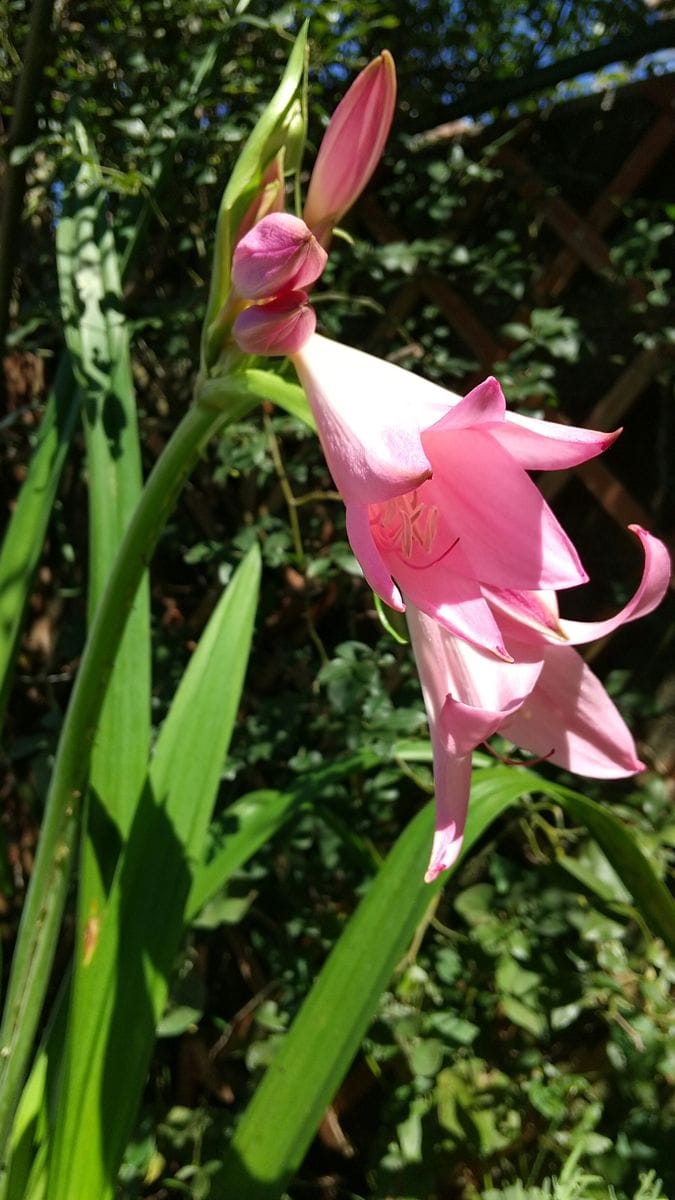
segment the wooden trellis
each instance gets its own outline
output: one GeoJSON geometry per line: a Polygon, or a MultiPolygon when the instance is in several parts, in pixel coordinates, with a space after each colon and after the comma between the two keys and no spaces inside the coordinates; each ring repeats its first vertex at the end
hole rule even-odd
{"type": "MultiPolygon", "coordinates": [[[[611,255],[611,230],[626,202],[637,195],[664,160],[670,164],[675,133],[675,79],[661,78],[625,88],[611,95],[598,94],[562,105],[551,114],[524,118],[518,122],[482,132],[483,145],[508,130],[511,134],[490,162],[500,168],[509,191],[557,241],[557,249],[546,254],[530,284],[529,296],[508,319],[526,322],[532,308],[561,303],[582,267],[613,288],[622,305],[644,301],[647,289],[643,281],[620,274],[611,255]],[[566,197],[563,184],[540,166],[541,149],[554,122],[588,128],[601,124],[596,136],[619,139],[622,157],[584,212],[566,197]],[[637,104],[646,110],[636,136],[625,129],[625,113],[637,104]]],[[[486,324],[467,297],[437,274],[419,273],[399,288],[371,341],[384,351],[392,330],[414,312],[421,302],[432,301],[454,333],[479,363],[482,374],[508,358],[510,348],[486,324]]],[[[613,429],[642,403],[655,378],[673,366],[673,347],[663,343],[644,349],[638,348],[602,396],[583,415],[588,427],[613,429]]],[[[573,474],[618,524],[638,523],[652,529],[659,525],[658,516],[637,499],[627,484],[601,460],[593,460],[573,474]]],[[[371,193],[361,202],[360,215],[370,234],[379,244],[404,241],[406,236],[371,193]]],[[[430,144],[465,137],[470,130],[464,122],[456,122],[427,134],[430,144]]],[[[549,475],[539,482],[548,499],[561,495],[572,477],[571,471],[549,475]]],[[[457,222],[457,237],[480,212],[479,203],[462,212],[457,222]]],[[[675,551],[675,527],[658,530],[675,551]]],[[[563,405],[550,413],[555,420],[571,420],[563,405]]],[[[625,344],[616,348],[625,354],[625,344]]]]}

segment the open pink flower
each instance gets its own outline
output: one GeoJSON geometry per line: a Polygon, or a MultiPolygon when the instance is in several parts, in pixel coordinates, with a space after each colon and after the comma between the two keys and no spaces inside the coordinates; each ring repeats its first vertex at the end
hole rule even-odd
{"type": "Polygon", "coordinates": [[[292,358],[315,417],[328,466],[346,504],[348,537],[369,583],[384,601],[402,612],[403,598],[453,633],[507,661],[510,656],[497,621],[483,593],[483,586],[520,592],[571,587],[588,580],[576,550],[525,471],[573,466],[600,453],[618,436],[539,421],[508,413],[499,383],[490,378],[462,398],[400,368],[315,334],[292,358]]]}
{"type": "Polygon", "coordinates": [[[652,611],[662,599],[670,579],[670,557],[660,541],[634,525],[646,555],[642,580],[632,600],[608,621],[585,623],[559,620],[555,594],[519,596],[486,589],[486,600],[499,624],[511,661],[501,661],[452,634],[409,604],[407,617],[431,729],[437,813],[436,830],[430,863],[425,878],[430,881],[454,863],[461,848],[469,794],[472,749],[498,731],[519,746],[569,770],[595,778],[620,778],[643,770],[631,734],[602,685],[571,644],[590,641],[652,611]]]}

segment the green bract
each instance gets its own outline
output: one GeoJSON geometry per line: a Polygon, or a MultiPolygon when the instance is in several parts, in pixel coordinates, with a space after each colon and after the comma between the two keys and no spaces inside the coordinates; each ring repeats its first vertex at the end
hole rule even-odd
{"type": "Polygon", "coordinates": [[[304,100],[307,54],[307,22],[299,33],[280,84],[249,136],[233,170],[223,195],[218,213],[210,292],[202,337],[202,372],[209,372],[217,360],[220,347],[216,320],[229,292],[231,257],[239,225],[260,186],[265,170],[280,150],[284,150],[284,171],[290,173],[298,169],[303,153],[306,129],[306,106],[304,100]]]}

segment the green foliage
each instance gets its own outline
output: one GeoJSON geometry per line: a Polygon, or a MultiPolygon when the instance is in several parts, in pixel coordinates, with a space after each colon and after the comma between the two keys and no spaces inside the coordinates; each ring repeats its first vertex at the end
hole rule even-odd
{"type": "MultiPolygon", "coordinates": [[[[408,646],[380,624],[347,544],[342,510],[315,444],[307,404],[291,374],[251,369],[244,382],[263,403],[263,417],[243,415],[197,465],[185,505],[171,516],[153,568],[153,720],[178,823],[193,821],[190,862],[154,858],[147,828],[123,877],[114,873],[106,922],[97,947],[109,953],[107,988],[90,986],[66,1051],[72,1091],[67,1107],[60,1100],[51,1179],[69,1197],[73,1172],[101,1172],[102,1116],[114,1129],[120,1197],[215,1196],[238,1151],[292,1195],[419,1199],[448,1194],[480,1200],[660,1200],[673,1192],[674,1072],[672,908],[665,890],[675,842],[669,795],[659,782],[600,785],[581,798],[551,780],[546,799],[517,772],[476,759],[472,848],[441,894],[420,884],[429,837],[430,754],[408,646]],[[224,714],[229,662],[210,656],[222,585],[237,588],[244,557],[263,555],[260,613],[247,693],[224,714]],[[212,682],[192,693],[178,724],[171,700],[197,656],[212,682]],[[479,831],[480,813],[504,781],[524,798],[479,831]],[[173,747],[188,727],[195,759],[174,770],[173,747]],[[332,1104],[296,1180],[291,1179],[328,1105],[332,1104]],[[146,1068],[147,1080],[135,1131],[128,1136],[146,1068]],[[141,1047],[133,1072],[125,1060],[132,1038],[141,1047]],[[104,1070],[108,1036],[116,1069],[104,1070]]],[[[106,350],[107,326],[135,336],[133,364],[146,466],[160,454],[192,393],[218,203],[238,154],[257,129],[304,18],[311,14],[309,144],[314,146],[351,70],[387,44],[399,65],[401,105],[376,193],[395,234],[381,245],[362,213],[352,217],[353,246],[337,240],[317,303],[323,332],[389,355],[457,391],[479,368],[478,354],[450,331],[438,295],[420,293],[406,312],[397,307],[402,288],[441,282],[470,304],[500,344],[499,372],[511,401],[576,403],[578,380],[606,390],[613,368],[599,317],[582,294],[525,308],[549,246],[526,203],[511,196],[496,142],[428,138],[458,100],[495,79],[514,82],[548,62],[651,27],[658,18],[641,3],[520,6],[470,3],[299,5],[152,2],[66,12],[39,110],[39,138],[19,151],[30,171],[13,346],[48,357],[61,349],[52,225],[63,245],[71,217],[61,189],[77,170],[97,184],[104,248],[113,225],[126,285],[105,286],[91,336],[93,373],[124,355],[106,350]],[[94,148],[71,136],[73,116],[85,122],[94,148]]],[[[14,395],[3,453],[3,499],[9,504],[34,441],[39,448],[0,563],[3,666],[22,656],[6,733],[7,925],[22,907],[19,848],[34,842],[44,788],[82,639],[86,571],[85,476],[79,439],[61,477],[78,407],[62,367],[47,418],[14,395]],[[27,597],[30,629],[43,617],[55,635],[48,658],[18,634],[27,597]],[[54,503],[42,572],[28,595],[54,503]]],[[[667,308],[673,209],[665,184],[622,212],[599,312],[614,311],[620,276],[643,284],[621,347],[657,347],[673,337],[667,308]]],[[[52,1137],[66,995],[38,1053],[14,1126],[5,1200],[45,1197],[47,1138],[52,1137]]],[[[670,635],[665,619],[629,658],[618,691],[636,726],[657,709],[670,635]]],[[[28,7],[15,2],[0,48],[2,103],[7,113],[28,7]]],[[[297,50],[288,98],[262,120],[266,155],[297,114],[303,53],[297,50]]],[[[225,194],[239,212],[259,173],[251,163],[225,194]]],[[[576,183],[575,167],[554,145],[549,152],[576,183]]],[[[625,657],[609,651],[598,661],[601,673],[625,657]]],[[[67,935],[58,945],[60,964],[71,951],[67,935]]],[[[587,542],[605,545],[589,520],[587,542]]],[[[103,840],[116,860],[120,839],[103,840]]]]}

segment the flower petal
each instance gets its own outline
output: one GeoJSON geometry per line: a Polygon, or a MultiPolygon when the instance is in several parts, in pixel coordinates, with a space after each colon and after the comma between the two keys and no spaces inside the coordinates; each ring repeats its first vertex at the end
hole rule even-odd
{"type": "Polygon", "coordinates": [[[516,744],[569,770],[595,778],[618,778],[634,774],[645,768],[636,755],[632,736],[621,716],[600,682],[571,646],[549,645],[546,649],[543,669],[534,690],[518,711],[502,725],[501,731],[516,744]]]}
{"type": "Polygon", "coordinates": [[[559,629],[569,644],[580,644],[606,636],[620,626],[650,613],[660,602],[669,586],[671,575],[671,564],[668,552],[662,542],[637,525],[628,526],[641,541],[645,556],[642,579],[633,597],[623,609],[613,617],[603,621],[583,622],[560,619],[559,629]]]}
{"type": "Polygon", "coordinates": [[[434,432],[445,432],[450,429],[464,429],[487,423],[503,423],[506,408],[505,399],[499,382],[493,377],[488,377],[450,408],[433,427],[434,432]]]}
{"type": "MultiPolygon", "coordinates": [[[[430,727],[433,752],[436,805],[436,829],[431,858],[424,880],[430,882],[442,871],[452,866],[461,849],[469,795],[472,749],[496,731],[504,717],[503,711],[491,711],[463,703],[448,693],[458,680],[452,658],[457,645],[456,640],[431,619],[410,604],[407,611],[407,619],[430,727]]],[[[483,656],[486,671],[488,667],[487,656],[483,656]]],[[[464,683],[463,676],[459,681],[461,689],[464,683]]]]}
{"type": "Polygon", "coordinates": [[[519,640],[538,643],[543,635],[548,640],[558,643],[561,639],[559,624],[559,612],[556,593],[550,590],[540,591],[521,591],[509,589],[483,587],[483,594],[497,614],[500,624],[504,623],[510,625],[512,632],[519,640]]]}
{"type": "Polygon", "coordinates": [[[543,639],[549,643],[571,645],[586,643],[608,635],[624,624],[648,614],[659,604],[669,586],[671,575],[671,565],[668,551],[661,541],[637,525],[628,528],[640,539],[645,555],[642,579],[633,597],[616,615],[603,621],[589,622],[574,621],[559,617],[556,594],[549,591],[541,593],[484,587],[484,595],[496,612],[503,628],[508,620],[517,632],[517,638],[537,642],[543,639]]]}
{"type": "Polygon", "coordinates": [[[433,468],[433,477],[425,492],[442,513],[450,529],[458,537],[473,576],[488,585],[525,590],[572,587],[588,580],[574,547],[537,489],[525,472],[483,427],[438,432],[438,427],[423,431],[422,443],[433,468]]]}
{"type": "Polygon", "coordinates": [[[398,559],[395,564],[395,578],[406,602],[414,606],[450,633],[481,648],[503,660],[510,661],[510,656],[505,646],[502,634],[489,606],[481,594],[480,586],[468,575],[456,573],[444,566],[438,566],[432,571],[418,571],[398,559]]]}
{"type": "Polygon", "coordinates": [[[240,348],[247,353],[271,356],[286,356],[299,350],[313,334],[316,326],[316,315],[314,309],[309,305],[307,293],[303,291],[292,291],[264,304],[255,304],[239,313],[233,324],[232,333],[240,348]]]}
{"type": "Polygon", "coordinates": [[[299,378],[311,405],[328,465],[336,485],[347,503],[366,504],[390,499],[413,489],[431,474],[431,466],[422,446],[419,429],[437,418],[457,397],[403,369],[315,334],[300,351],[292,356],[299,378]]]}
{"type": "Polygon", "coordinates": [[[504,449],[508,451],[521,466],[528,470],[546,470],[570,468],[598,455],[611,446],[621,433],[621,429],[608,433],[527,417],[507,411],[503,424],[491,429],[491,433],[504,449]]]}
{"type": "Polygon", "coordinates": [[[432,883],[440,873],[453,865],[461,852],[469,799],[471,772],[471,755],[457,759],[448,754],[439,735],[436,740],[432,739],[434,754],[434,769],[436,824],[429,864],[424,876],[425,883],[432,883]]]}
{"type": "Polygon", "coordinates": [[[262,299],[271,298],[285,291],[295,291],[307,288],[319,278],[327,262],[327,254],[302,220],[284,212],[275,212],[264,217],[237,243],[232,260],[232,281],[239,295],[248,299],[262,299]]]}
{"type": "Polygon", "coordinates": [[[350,503],[346,508],[346,525],[348,538],[353,551],[361,566],[366,580],[375,593],[392,608],[402,612],[405,608],[399,590],[394,583],[390,572],[373,538],[367,507],[350,503]]]}

